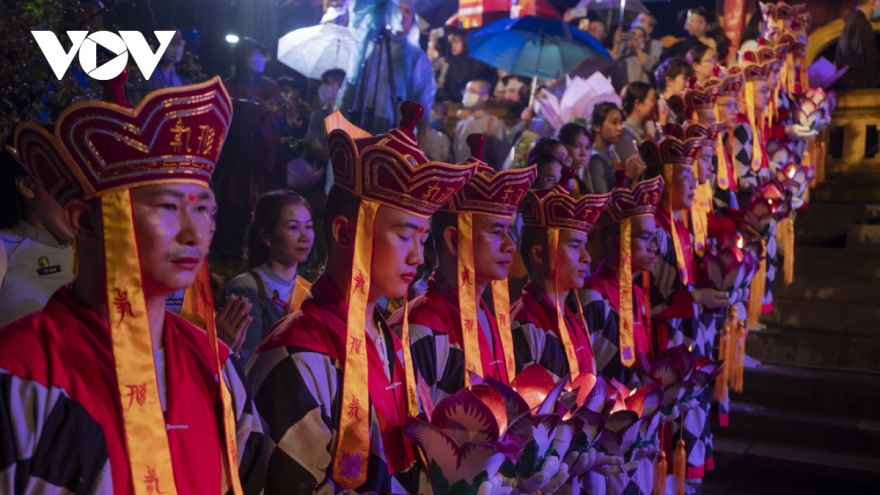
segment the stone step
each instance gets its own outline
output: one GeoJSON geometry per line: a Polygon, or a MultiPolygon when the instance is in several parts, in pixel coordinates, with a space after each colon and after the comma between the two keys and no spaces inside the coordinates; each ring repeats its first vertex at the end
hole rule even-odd
{"type": "MultiPolygon", "coordinates": [[[[818,330],[840,334],[859,335],[871,335],[880,337],[880,307],[831,301],[784,299],[777,293],[773,311],[764,317],[767,325],[797,329],[818,330]]],[[[835,290],[845,290],[840,287],[835,290]]]]}
{"type": "MultiPolygon", "coordinates": [[[[734,393],[731,398],[733,403],[752,404],[768,408],[787,410],[797,409],[798,412],[832,416],[860,421],[865,420],[880,421],[880,375],[876,374],[847,372],[824,369],[811,369],[769,364],[765,363],[755,368],[746,369],[744,377],[744,391],[739,394],[734,393]]],[[[811,434],[808,430],[802,434],[811,434]]]]}
{"type": "MultiPolygon", "coordinates": [[[[880,373],[880,336],[852,335],[798,329],[770,327],[764,330],[750,332],[746,342],[746,348],[748,355],[764,362],[788,366],[832,369],[855,372],[880,373]]],[[[876,326],[870,330],[877,332],[876,326]]]]}
{"type": "MultiPolygon", "coordinates": [[[[880,457],[873,455],[853,455],[772,443],[750,439],[728,438],[717,438],[714,443],[716,462],[724,467],[718,474],[726,478],[734,477],[755,480],[764,480],[781,488],[774,493],[823,494],[877,493],[880,486],[880,457]]],[[[762,492],[747,489],[743,491],[732,491],[727,493],[753,494],[762,492]]],[[[806,436],[812,432],[803,432],[806,436]]]]}
{"type": "Polygon", "coordinates": [[[739,402],[733,402],[730,407],[729,427],[723,428],[713,428],[714,437],[756,439],[766,442],[798,447],[831,451],[853,455],[871,455],[880,452],[880,421],[834,416],[804,411],[800,409],[778,408],[739,402]]]}
{"type": "Polygon", "coordinates": [[[844,246],[850,225],[859,224],[864,217],[864,205],[860,203],[845,203],[818,202],[810,204],[807,210],[797,212],[795,223],[796,242],[800,245],[821,246],[844,246]]]}
{"type": "Polygon", "coordinates": [[[824,277],[833,274],[852,276],[863,278],[875,278],[880,280],[880,255],[873,252],[840,248],[812,247],[796,245],[795,250],[795,281],[802,274],[816,274],[824,277]]]}
{"type": "MultiPolygon", "coordinates": [[[[880,306],[880,277],[875,277],[873,273],[864,270],[856,274],[846,274],[832,273],[828,274],[804,273],[795,273],[792,284],[786,286],[781,278],[777,279],[776,290],[773,296],[778,299],[809,302],[836,303],[847,305],[865,305],[880,306]]],[[[791,315],[783,315],[783,320],[791,315]]]]}
{"type": "Polygon", "coordinates": [[[823,202],[849,202],[880,201],[880,182],[877,177],[876,168],[866,168],[862,170],[850,170],[843,174],[828,174],[825,181],[810,191],[810,197],[812,201],[823,202]]]}

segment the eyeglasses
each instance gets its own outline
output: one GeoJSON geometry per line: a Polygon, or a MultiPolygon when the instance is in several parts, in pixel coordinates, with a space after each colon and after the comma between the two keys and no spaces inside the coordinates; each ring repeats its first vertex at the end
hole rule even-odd
{"type": "Polygon", "coordinates": [[[643,236],[635,237],[633,238],[643,243],[648,251],[654,251],[659,250],[661,242],[661,236],[656,233],[654,234],[647,234],[643,236]]]}
{"type": "Polygon", "coordinates": [[[558,179],[554,176],[549,175],[543,177],[540,179],[542,188],[547,189],[555,187],[558,183],[558,179]]]}

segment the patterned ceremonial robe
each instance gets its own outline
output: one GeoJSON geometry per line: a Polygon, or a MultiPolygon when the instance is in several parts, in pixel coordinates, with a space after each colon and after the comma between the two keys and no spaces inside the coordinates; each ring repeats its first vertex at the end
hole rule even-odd
{"type": "Polygon", "coordinates": [[[734,119],[735,124],[732,136],[733,161],[738,181],[739,204],[748,205],[748,201],[752,189],[771,177],[765,147],[760,133],[755,133],[750,124],[745,114],[740,114],[734,119]],[[752,147],[759,146],[757,152],[761,153],[761,167],[757,172],[751,169],[752,147]]]}
{"type": "MultiPolygon", "coordinates": [[[[432,393],[434,404],[446,397],[464,388],[465,364],[464,360],[462,332],[457,288],[448,288],[442,285],[432,276],[424,293],[409,303],[409,331],[413,364],[416,373],[422,376],[432,393]]],[[[486,317],[489,327],[488,332],[478,316],[477,329],[483,374],[507,384],[513,378],[507,376],[503,350],[495,319],[488,307],[481,299],[479,304],[486,317]],[[492,335],[492,347],[488,343],[487,334],[492,335]]],[[[389,325],[396,329],[402,325],[403,312],[400,308],[389,320],[389,325]]]]}
{"type": "Polygon", "coordinates": [[[375,341],[366,335],[366,342],[347,339],[346,320],[348,306],[334,281],[321,274],[299,311],[280,320],[257,350],[247,367],[247,379],[254,392],[254,401],[264,420],[268,447],[264,451],[267,468],[264,494],[332,494],[341,491],[332,478],[332,461],[336,447],[335,443],[341,413],[370,419],[370,441],[367,479],[357,492],[400,493],[419,493],[420,469],[415,465],[412,444],[400,430],[407,418],[405,381],[400,342],[385,324],[378,312],[373,314],[381,330],[381,338],[375,341]],[[370,404],[357,404],[340,397],[346,345],[357,345],[368,353],[370,404]],[[387,367],[383,362],[382,355],[389,356],[387,367]]]}
{"type": "MultiPolygon", "coordinates": [[[[655,214],[660,242],[659,256],[652,271],[651,302],[658,353],[666,348],[684,344],[692,350],[696,356],[712,356],[713,336],[707,336],[698,323],[699,309],[690,292],[694,287],[696,273],[689,230],[680,219],[673,221],[672,214],[666,206],[660,206],[655,214]],[[678,232],[690,283],[684,285],[677,265],[673,239],[670,234],[673,228],[678,232]]],[[[683,421],[674,422],[672,435],[664,435],[668,459],[674,459],[671,438],[678,439],[682,426],[687,455],[687,479],[702,478],[706,469],[710,470],[714,467],[712,458],[706,456],[706,444],[708,427],[709,393],[707,388],[699,398],[700,407],[686,413],[683,421]]]]}
{"type": "MultiPolygon", "coordinates": [[[[619,311],[619,283],[617,274],[603,261],[597,271],[588,278],[585,285],[586,297],[584,304],[584,316],[587,326],[591,332],[598,368],[598,374],[608,379],[614,378],[628,387],[635,388],[641,385],[634,371],[623,365],[620,358],[619,333],[620,318],[619,311]]],[[[640,353],[651,359],[650,338],[645,327],[645,309],[642,288],[634,284],[632,292],[634,313],[633,335],[636,357],[640,353]]]]}
{"type": "MultiPolygon", "coordinates": [[[[133,483],[145,483],[140,488],[160,493],[170,489],[145,479],[132,479],[126,453],[122,407],[139,407],[153,395],[133,385],[129,396],[119,398],[110,330],[98,313],[82,304],[68,285],[54,293],[44,309],[14,321],[0,329],[0,493],[31,494],[134,494],[133,483]]],[[[214,358],[205,332],[166,310],[162,351],[157,351],[160,364],[159,383],[177,492],[181,494],[219,494],[227,491],[226,474],[221,460],[223,428],[218,416],[221,409],[217,376],[211,369],[214,358]]],[[[229,349],[221,343],[222,377],[231,394],[237,433],[239,473],[245,493],[260,493],[264,470],[259,453],[263,445],[262,427],[239,371],[228,358],[229,349]]]]}
{"type": "MultiPolygon", "coordinates": [[[[735,180],[736,165],[731,155],[728,144],[732,138],[732,132],[725,131],[722,138],[723,145],[724,161],[727,165],[727,174],[729,186],[726,190],[717,186],[717,180],[713,180],[712,183],[714,189],[713,202],[713,211],[724,213],[729,209],[739,210],[739,204],[737,198],[737,192],[739,188],[738,180],[735,180]]],[[[719,157],[716,153],[713,157],[713,161],[716,171],[715,175],[717,178],[717,170],[720,165],[719,157]]]]}
{"type": "MultiPolygon", "coordinates": [[[[523,289],[521,298],[511,308],[511,327],[515,354],[516,372],[518,373],[528,366],[537,364],[548,370],[553,376],[555,381],[571,373],[558,326],[556,307],[551,297],[530,280],[523,289]]],[[[596,363],[588,332],[579,315],[563,303],[564,296],[560,295],[560,303],[564,309],[564,318],[569,338],[574,346],[580,372],[588,371],[596,374],[596,363]]]]}

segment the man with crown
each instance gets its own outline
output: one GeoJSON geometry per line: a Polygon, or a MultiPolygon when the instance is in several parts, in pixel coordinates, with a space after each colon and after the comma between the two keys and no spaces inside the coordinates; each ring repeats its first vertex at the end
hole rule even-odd
{"type": "Polygon", "coordinates": [[[335,181],[326,201],[324,231],[329,243],[328,262],[299,311],[280,320],[257,350],[246,371],[267,428],[265,493],[303,494],[348,491],[388,493],[424,493],[429,487],[416,462],[414,447],[401,430],[408,417],[419,413],[405,314],[400,341],[374,307],[379,297],[402,298],[424,260],[423,245],[428,235],[429,217],[468,182],[478,165],[474,163],[455,165],[428,161],[416,143],[414,128],[425,109],[410,100],[401,104],[401,127],[374,137],[347,122],[337,111],[325,121],[335,181]]]}
{"type": "MultiPolygon", "coordinates": [[[[686,345],[698,356],[712,357],[713,340],[697,323],[701,311],[728,306],[733,301],[727,293],[711,289],[697,289],[695,263],[690,231],[685,222],[685,216],[693,205],[696,180],[693,171],[693,163],[706,138],[696,137],[683,140],[669,135],[658,143],[648,142],[640,144],[640,152],[649,168],[648,176],[653,177],[663,174],[664,190],[655,217],[659,235],[659,257],[651,273],[651,301],[656,347],[657,352],[678,345],[686,345]]],[[[689,482],[699,483],[706,469],[712,470],[712,457],[706,457],[706,434],[709,405],[707,390],[699,399],[699,405],[685,414],[673,436],[685,439],[687,468],[686,477],[689,482]]],[[[666,454],[672,459],[672,452],[666,454]]]]}
{"type": "MultiPolygon", "coordinates": [[[[68,108],[57,120],[54,135],[31,123],[19,125],[11,152],[24,167],[63,206],[75,232],[80,270],[72,283],[58,290],[44,308],[0,328],[0,448],[7,489],[16,493],[260,493],[263,471],[259,455],[263,440],[261,423],[227,347],[219,342],[213,325],[205,332],[165,309],[167,295],[192,285],[207,255],[213,230],[211,176],[231,121],[232,102],[218,77],[198,85],[165,89],[150,94],[137,106],[85,101],[68,108]]],[[[119,95],[124,78],[116,80],[110,94],[119,95]]]]}
{"type": "Polygon", "coordinates": [[[507,385],[514,377],[514,352],[510,329],[510,307],[507,279],[512,253],[517,249],[511,235],[514,224],[513,215],[535,178],[536,166],[496,172],[482,160],[482,148],[486,137],[472,133],[467,140],[472,155],[461,166],[476,166],[476,175],[431,217],[431,230],[437,256],[437,265],[429,281],[427,291],[411,302],[406,310],[401,308],[389,319],[389,325],[398,329],[408,322],[414,371],[425,380],[435,404],[445,397],[470,385],[470,373],[494,378],[507,385]],[[483,300],[483,294],[491,286],[492,310],[483,300]]]}
{"type": "Polygon", "coordinates": [[[640,386],[634,371],[640,357],[651,359],[653,343],[649,328],[650,324],[643,288],[633,284],[633,279],[643,272],[650,272],[654,266],[660,239],[657,234],[654,216],[662,194],[663,182],[659,176],[636,184],[632,190],[622,187],[613,189],[604,212],[599,218],[603,257],[598,269],[585,282],[584,318],[591,333],[597,358],[598,374],[608,378],[614,378],[631,389],[640,386]]]}
{"type": "Polygon", "coordinates": [[[588,328],[585,324],[579,305],[576,313],[565,304],[568,296],[573,290],[576,298],[588,273],[591,259],[587,249],[589,231],[604,209],[608,195],[584,195],[575,200],[562,185],[552,189],[529,190],[520,210],[523,226],[519,249],[529,275],[529,280],[511,311],[517,371],[534,364],[544,367],[558,380],[569,375],[575,377],[580,373],[598,374],[597,368],[588,328]]]}

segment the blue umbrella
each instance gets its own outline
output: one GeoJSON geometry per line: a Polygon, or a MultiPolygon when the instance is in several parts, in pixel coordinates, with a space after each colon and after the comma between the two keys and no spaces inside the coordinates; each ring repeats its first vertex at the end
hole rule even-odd
{"type": "Polygon", "coordinates": [[[575,67],[587,58],[611,58],[609,54],[599,41],[589,34],[579,30],[560,19],[551,19],[532,16],[526,16],[514,19],[503,19],[490,24],[468,36],[468,43],[471,57],[512,74],[528,77],[549,79],[559,77],[575,67]]]}

